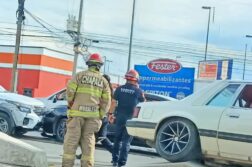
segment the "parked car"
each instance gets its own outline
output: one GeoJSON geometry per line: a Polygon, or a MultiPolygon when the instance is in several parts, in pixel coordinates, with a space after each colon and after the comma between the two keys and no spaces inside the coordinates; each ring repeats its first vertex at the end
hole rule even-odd
{"type": "Polygon", "coordinates": [[[57,108],[58,106],[67,105],[66,96],[66,89],[63,89],[59,91],[55,93],[54,93],[51,95],[47,97],[43,98],[37,98],[41,101],[49,108],[57,108]]]}
{"type": "MultiPolygon", "coordinates": [[[[66,89],[63,89],[47,97],[43,98],[39,98],[39,100],[43,102],[48,108],[58,108],[60,105],[60,108],[65,105],[67,105],[66,96],[66,89]]],[[[151,93],[145,93],[145,95],[149,102],[150,101],[172,101],[177,100],[171,97],[160,95],[155,94],[151,93]]]]}
{"type": "Polygon", "coordinates": [[[168,102],[160,102],[142,103],[138,105],[138,109],[135,113],[135,118],[127,122],[127,129],[130,135],[146,140],[148,144],[155,148],[160,155],[169,161],[174,162],[186,161],[203,157],[217,159],[232,164],[247,164],[252,165],[252,126],[251,122],[252,118],[252,82],[217,81],[180,101],[168,102]]]}
{"type": "Polygon", "coordinates": [[[8,134],[23,134],[27,132],[29,130],[35,130],[42,126],[41,119],[42,118],[37,115],[41,115],[46,109],[45,110],[45,105],[40,101],[26,96],[15,94],[17,93],[11,93],[6,90],[1,86],[0,87],[0,131],[5,133],[8,134]]]}
{"type": "MultiPolygon", "coordinates": [[[[60,105],[55,105],[55,108],[52,108],[50,112],[47,112],[44,116],[42,120],[43,124],[43,131],[45,131],[41,134],[48,137],[48,134],[52,134],[57,140],[62,142],[64,140],[65,130],[65,125],[67,117],[66,110],[67,112],[67,105],[62,105],[62,102],[66,100],[60,100],[56,99],[58,100],[54,100],[55,102],[60,101],[60,105]]],[[[158,95],[155,94],[145,93],[145,98],[146,96],[147,101],[172,101],[176,100],[176,99],[169,97],[158,95]]],[[[64,93],[64,91],[60,91],[55,94],[49,97],[48,100],[49,101],[47,104],[52,102],[53,100],[53,98],[61,97],[63,96],[59,95],[64,93]]],[[[108,130],[108,136],[113,136],[114,132],[114,127],[113,125],[109,125],[108,130]]]]}

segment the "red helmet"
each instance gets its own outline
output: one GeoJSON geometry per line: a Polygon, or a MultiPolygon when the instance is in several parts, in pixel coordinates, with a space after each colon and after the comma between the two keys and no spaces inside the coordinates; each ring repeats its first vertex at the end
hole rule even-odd
{"type": "Polygon", "coordinates": [[[103,61],[101,56],[97,53],[92,53],[94,54],[91,54],[86,62],[87,66],[88,65],[92,64],[103,65],[103,61]]]}
{"type": "Polygon", "coordinates": [[[132,69],[130,70],[125,74],[125,78],[126,80],[137,81],[139,80],[139,75],[137,71],[132,69]]]}

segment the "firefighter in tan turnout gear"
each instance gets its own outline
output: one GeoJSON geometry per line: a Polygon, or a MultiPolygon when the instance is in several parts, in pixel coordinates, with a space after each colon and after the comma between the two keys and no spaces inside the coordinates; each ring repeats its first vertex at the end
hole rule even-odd
{"type": "Polygon", "coordinates": [[[71,79],[67,86],[67,92],[68,110],[67,114],[68,118],[67,123],[67,129],[64,141],[64,150],[62,166],[65,167],[73,167],[77,148],[80,144],[82,152],[81,163],[81,167],[94,167],[95,138],[94,133],[99,131],[101,124],[101,120],[109,109],[111,101],[110,89],[108,81],[101,75],[99,71],[103,63],[101,56],[96,53],[95,54],[91,54],[89,58],[86,62],[88,66],[88,70],[80,72],[75,76],[71,79]]]}

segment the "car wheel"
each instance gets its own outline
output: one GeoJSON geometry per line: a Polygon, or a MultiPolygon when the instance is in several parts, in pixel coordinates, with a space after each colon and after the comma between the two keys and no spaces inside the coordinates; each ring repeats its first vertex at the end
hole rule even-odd
{"type": "Polygon", "coordinates": [[[175,118],[169,120],[162,125],[157,134],[156,139],[156,149],[157,151],[161,156],[169,161],[174,162],[181,162],[190,160],[200,158],[200,147],[197,129],[195,127],[190,121],[180,118],[175,118]]]}
{"type": "Polygon", "coordinates": [[[24,128],[17,127],[15,130],[14,135],[17,137],[21,137],[26,133],[29,131],[26,129],[22,129],[24,128]]]}
{"type": "Polygon", "coordinates": [[[66,120],[68,119],[65,118],[63,118],[59,120],[57,124],[56,131],[56,140],[62,142],[64,141],[64,137],[66,132],[66,120]]]}
{"type": "Polygon", "coordinates": [[[12,133],[14,128],[9,117],[10,116],[5,115],[7,114],[1,113],[0,114],[0,131],[9,135],[12,133]]]}

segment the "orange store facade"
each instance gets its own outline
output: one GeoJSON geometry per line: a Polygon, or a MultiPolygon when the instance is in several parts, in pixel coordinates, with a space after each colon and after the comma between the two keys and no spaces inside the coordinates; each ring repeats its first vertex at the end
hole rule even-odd
{"type": "MultiPolygon", "coordinates": [[[[17,81],[18,79],[17,90],[18,94],[25,94],[29,96],[36,97],[44,97],[48,96],[65,87],[67,82],[71,77],[73,65],[73,61],[74,57],[70,54],[42,47],[20,47],[20,52],[18,60],[18,74],[17,81]]],[[[13,58],[14,52],[14,46],[0,45],[0,85],[1,85],[8,90],[10,89],[13,58]]]]}

